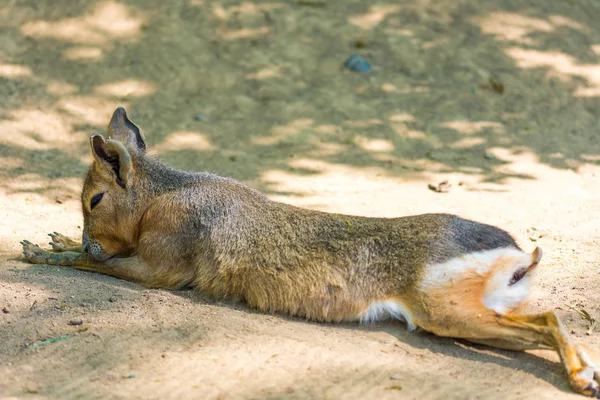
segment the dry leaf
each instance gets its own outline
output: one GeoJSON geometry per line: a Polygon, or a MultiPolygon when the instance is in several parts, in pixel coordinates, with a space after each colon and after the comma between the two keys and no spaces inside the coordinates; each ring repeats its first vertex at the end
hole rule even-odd
{"type": "Polygon", "coordinates": [[[402,390],[402,386],[398,385],[392,385],[385,388],[387,390],[402,390]]]}
{"type": "Polygon", "coordinates": [[[442,181],[436,185],[430,184],[428,186],[429,189],[436,192],[441,193],[447,193],[452,185],[447,182],[449,181],[442,181]]]}

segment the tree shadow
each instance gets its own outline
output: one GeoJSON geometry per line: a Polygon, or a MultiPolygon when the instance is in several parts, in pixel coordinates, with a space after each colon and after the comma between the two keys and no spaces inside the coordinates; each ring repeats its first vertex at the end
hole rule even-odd
{"type": "MultiPolygon", "coordinates": [[[[7,193],[36,193],[49,198],[60,192],[74,197],[76,190],[65,182],[80,181],[89,162],[88,135],[103,131],[115,106],[125,105],[133,119],[145,130],[149,146],[174,168],[204,170],[241,179],[270,194],[305,195],[305,191],[283,190],[270,173],[281,170],[293,176],[317,176],[333,166],[348,174],[351,168],[367,168],[404,180],[421,179],[426,172],[470,174],[480,181],[502,184],[508,179],[536,179],[535,175],[510,169],[515,157],[531,156],[535,162],[552,168],[573,170],[600,163],[600,143],[596,138],[600,91],[600,5],[592,2],[487,2],[477,1],[397,2],[329,1],[318,9],[291,2],[194,0],[174,2],[86,0],[58,7],[52,2],[21,0],[0,7],[0,19],[6,23],[0,32],[0,188],[7,193]],[[350,54],[358,54],[373,63],[373,70],[365,75],[340,68],[350,54]]],[[[135,285],[95,274],[33,266],[11,277],[3,272],[4,282],[36,285],[69,294],[78,280],[77,298],[64,303],[106,313],[139,300],[145,291],[135,285]]],[[[391,323],[369,327],[326,325],[331,329],[383,331],[411,349],[423,349],[464,360],[498,364],[506,368],[525,369],[538,378],[568,391],[561,365],[528,354],[486,350],[486,354],[454,345],[453,340],[405,333],[401,324],[391,323]]],[[[157,340],[132,341],[132,350],[152,343],[160,350],[173,343],[195,344],[218,329],[218,315],[207,321],[171,321],[163,331],[138,328],[119,340],[156,334],[157,340]]],[[[110,368],[128,362],[118,347],[111,348],[109,339],[128,330],[110,325],[108,338],[92,338],[95,348],[109,353],[103,362],[83,350],[76,363],[80,368],[110,368]]],[[[241,305],[219,305],[190,292],[174,292],[197,306],[214,307],[230,317],[232,309],[247,316],[257,313],[241,305]]],[[[296,379],[316,382],[327,379],[317,370],[296,379]]],[[[50,317],[64,312],[49,303],[44,306],[50,317]]],[[[283,398],[286,393],[256,393],[256,397],[283,398]]],[[[40,332],[32,328],[25,340],[41,340],[40,332]]],[[[415,372],[409,381],[429,381],[415,372]]],[[[441,382],[457,388],[464,382],[441,382]]],[[[342,381],[355,379],[350,371],[342,381]]],[[[66,389],[83,382],[79,378],[66,389]]]]}
{"type": "Polygon", "coordinates": [[[510,167],[513,159],[524,153],[553,168],[576,170],[586,164],[598,165],[600,148],[595,136],[600,93],[600,32],[596,22],[600,9],[595,3],[553,5],[551,12],[541,3],[536,7],[516,2],[488,3],[472,1],[424,3],[404,2],[328,2],[324,8],[265,1],[231,2],[207,1],[157,2],[96,0],[61,8],[19,0],[1,10],[10,21],[4,31],[8,45],[4,47],[0,69],[0,102],[4,173],[9,182],[29,174],[52,180],[59,164],[62,179],[83,174],[89,133],[102,132],[114,107],[125,104],[134,120],[145,129],[150,147],[157,149],[168,163],[187,170],[208,170],[242,179],[269,193],[290,194],[265,178],[266,171],[281,170],[294,175],[323,173],[319,165],[371,167],[386,175],[416,180],[422,172],[459,173],[476,176],[481,182],[503,183],[507,178],[534,179],[534,175],[515,172],[510,167]],[[354,52],[370,60],[375,68],[367,74],[354,73],[339,67],[354,52]],[[39,163],[38,153],[46,151],[48,163],[39,163]]]}
{"type": "MultiPolygon", "coordinates": [[[[372,383],[372,390],[384,385],[394,385],[388,378],[401,370],[402,385],[412,385],[419,393],[441,391],[445,393],[465,393],[474,391],[480,394],[498,389],[494,386],[478,383],[477,379],[461,380],[460,385],[451,390],[446,386],[440,387],[438,380],[426,379],[422,374],[434,368],[438,356],[475,363],[491,364],[512,370],[520,370],[531,376],[549,383],[564,392],[571,392],[562,365],[527,352],[511,352],[435,336],[426,332],[408,333],[405,324],[395,321],[362,325],[355,323],[332,324],[309,322],[303,319],[281,315],[265,315],[240,303],[217,302],[191,290],[170,291],[145,289],[135,284],[100,274],[84,272],[69,268],[31,265],[3,272],[0,277],[3,283],[21,284],[42,289],[53,297],[34,302],[29,310],[12,310],[28,324],[16,326],[4,325],[4,338],[6,342],[0,353],[16,365],[35,361],[38,352],[31,345],[47,338],[69,334],[72,340],[79,327],[58,326],[49,330],[47,321],[64,321],[77,316],[84,315],[86,329],[79,334],[84,338],[73,344],[51,347],[44,350],[45,357],[59,358],[65,352],[73,352],[75,348],[78,354],[70,362],[78,368],[77,381],[64,386],[60,371],[52,372],[46,390],[72,395],[70,391],[93,387],[96,379],[124,379],[114,375],[132,366],[131,355],[139,352],[158,357],[159,353],[170,352],[192,355],[204,346],[217,345],[214,349],[219,355],[227,350],[221,342],[225,336],[233,334],[231,320],[237,321],[240,326],[257,320],[263,322],[248,334],[265,335],[270,326],[287,326],[289,330],[279,333],[296,341],[295,325],[307,325],[331,331],[349,332],[353,337],[365,338],[365,344],[372,343],[372,333],[382,333],[394,339],[393,352],[389,355],[401,363],[388,363],[381,369],[354,371],[354,382],[361,377],[372,383]],[[434,364],[427,369],[401,368],[403,358],[413,359],[420,355],[426,355],[434,364]],[[173,313],[158,309],[156,304],[171,303],[177,310],[173,313]],[[128,323],[123,327],[118,315],[126,315],[128,323]],[[182,321],[179,316],[183,309],[190,315],[182,321]],[[93,355],[101,348],[102,358],[93,355]],[[105,324],[97,325],[95,320],[104,320],[105,324]],[[127,352],[122,348],[127,342],[127,352]],[[16,329],[18,337],[12,334],[16,329]],[[87,343],[82,349],[81,343],[87,343]]],[[[289,381],[285,386],[294,388],[296,394],[307,394],[333,386],[331,375],[319,370],[336,368],[335,381],[345,380],[336,364],[321,363],[315,360],[315,367],[289,381]]],[[[247,393],[246,397],[278,398],[286,394],[267,389],[266,393],[247,393]]],[[[451,379],[445,374],[438,379],[451,379]]]]}

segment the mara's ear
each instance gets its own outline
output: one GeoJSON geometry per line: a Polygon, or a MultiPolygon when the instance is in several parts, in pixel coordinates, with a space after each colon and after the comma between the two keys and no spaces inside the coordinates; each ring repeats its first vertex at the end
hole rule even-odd
{"type": "Polygon", "coordinates": [[[106,138],[115,140],[125,144],[129,144],[135,149],[143,153],[146,151],[146,146],[144,136],[139,127],[128,118],[126,111],[123,107],[118,107],[114,112],[107,128],[106,138]]]}
{"type": "Polygon", "coordinates": [[[132,171],[132,167],[131,156],[123,144],[117,141],[109,139],[105,142],[103,137],[97,134],[90,137],[90,146],[96,163],[98,163],[109,169],[115,175],[116,183],[123,188],[126,188],[127,184],[129,183],[132,171]]]}

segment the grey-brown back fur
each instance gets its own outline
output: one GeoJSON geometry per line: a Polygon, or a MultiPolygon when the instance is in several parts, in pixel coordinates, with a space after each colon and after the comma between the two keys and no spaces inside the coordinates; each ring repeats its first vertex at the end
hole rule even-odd
{"type": "Polygon", "coordinates": [[[506,247],[518,247],[509,234],[500,229],[447,214],[427,214],[398,218],[369,218],[312,211],[272,201],[259,192],[235,180],[206,173],[191,173],[172,170],[157,159],[142,155],[134,158],[134,167],[138,172],[134,189],[144,193],[147,203],[167,195],[176,197],[185,210],[184,223],[176,240],[185,241],[173,247],[181,248],[193,243],[200,251],[190,254],[187,262],[196,267],[196,271],[185,284],[195,286],[217,297],[243,299],[269,311],[283,311],[319,319],[301,308],[303,300],[312,297],[328,297],[333,305],[336,297],[369,299],[404,292],[415,284],[424,264],[443,262],[467,253],[506,247]],[[312,274],[313,278],[305,291],[300,290],[297,298],[290,302],[278,301],[297,290],[312,274]],[[280,310],[278,304],[300,304],[296,310],[280,310]],[[254,295],[258,287],[262,293],[254,295]]]}

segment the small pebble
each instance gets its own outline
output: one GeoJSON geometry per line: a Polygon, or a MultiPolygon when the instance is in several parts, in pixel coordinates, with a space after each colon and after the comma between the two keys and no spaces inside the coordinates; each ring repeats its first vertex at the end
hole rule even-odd
{"type": "Polygon", "coordinates": [[[41,385],[37,382],[36,382],[31,381],[26,383],[25,388],[24,388],[26,392],[31,394],[35,394],[39,393],[40,389],[41,389],[41,385]]]}
{"type": "Polygon", "coordinates": [[[70,320],[68,323],[68,325],[74,325],[72,326],[81,325],[83,324],[83,320],[81,319],[77,319],[79,320],[70,320]]]}
{"type": "Polygon", "coordinates": [[[5,306],[3,309],[2,307],[2,311],[4,314],[8,314],[10,313],[9,311],[5,306]]]}
{"type": "Polygon", "coordinates": [[[491,89],[497,93],[502,94],[504,93],[505,88],[503,83],[491,77],[489,78],[489,82],[491,89]]]}
{"type": "Polygon", "coordinates": [[[198,114],[194,116],[194,120],[199,121],[206,121],[206,117],[205,116],[201,114],[198,114]]]}
{"type": "Polygon", "coordinates": [[[400,380],[401,378],[402,377],[398,374],[393,374],[395,375],[390,376],[390,379],[395,380],[400,380]]]}
{"type": "Polygon", "coordinates": [[[109,300],[109,302],[116,302],[116,298],[114,297],[110,297],[109,300]]]}
{"type": "Polygon", "coordinates": [[[365,41],[361,39],[359,39],[354,42],[354,47],[357,48],[361,49],[366,47],[367,45],[365,41]]]}
{"type": "Polygon", "coordinates": [[[496,158],[493,153],[489,152],[490,151],[485,151],[484,154],[484,158],[490,160],[495,160],[496,158]]]}
{"type": "Polygon", "coordinates": [[[352,71],[365,73],[370,71],[371,67],[370,63],[361,57],[357,55],[351,55],[344,63],[344,67],[352,71]]]}

